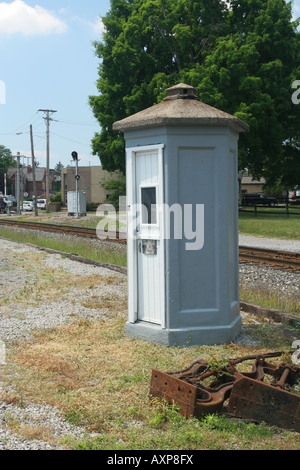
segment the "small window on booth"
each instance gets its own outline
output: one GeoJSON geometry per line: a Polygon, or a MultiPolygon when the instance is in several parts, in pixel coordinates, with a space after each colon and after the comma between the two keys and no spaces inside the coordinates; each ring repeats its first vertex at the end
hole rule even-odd
{"type": "Polygon", "coordinates": [[[153,187],[147,187],[141,188],[141,193],[142,213],[142,224],[157,224],[156,198],[156,188],[155,186],[153,187]]]}

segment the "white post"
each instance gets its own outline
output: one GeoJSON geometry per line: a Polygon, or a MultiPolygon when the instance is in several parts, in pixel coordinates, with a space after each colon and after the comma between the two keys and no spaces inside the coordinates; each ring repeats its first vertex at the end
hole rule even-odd
{"type": "Polygon", "coordinates": [[[76,217],[78,220],[79,216],[79,200],[78,183],[78,157],[76,160],[76,217]]]}

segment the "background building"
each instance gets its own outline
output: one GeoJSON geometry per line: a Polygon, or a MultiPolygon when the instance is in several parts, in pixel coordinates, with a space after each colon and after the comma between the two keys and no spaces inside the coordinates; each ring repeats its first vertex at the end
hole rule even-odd
{"type": "MultiPolygon", "coordinates": [[[[106,171],[100,166],[79,166],[78,173],[80,177],[78,187],[79,191],[85,191],[86,195],[86,203],[101,203],[106,201],[108,195],[107,190],[103,187],[103,183],[113,179],[118,180],[122,178],[122,174],[118,172],[112,173],[106,171]]],[[[67,191],[76,191],[76,182],[75,178],[76,174],[76,170],[75,166],[69,166],[62,169],[61,176],[61,180],[62,200],[64,204],[67,204],[67,191]]]]}
{"type": "Polygon", "coordinates": [[[242,187],[242,194],[249,193],[263,193],[264,191],[264,187],[266,182],[264,178],[259,179],[261,180],[254,179],[250,176],[243,176],[242,179],[241,183],[242,187]]]}
{"type": "MultiPolygon", "coordinates": [[[[33,175],[31,166],[20,166],[20,184],[21,199],[22,201],[22,196],[32,200],[33,194],[33,175]]],[[[40,167],[35,167],[35,173],[36,185],[37,197],[45,197],[46,193],[46,168],[40,167]]],[[[60,175],[54,170],[49,169],[49,188],[50,194],[54,194],[61,188],[56,185],[60,179],[60,175]]],[[[10,183],[11,190],[13,195],[16,196],[16,186],[17,168],[9,168],[7,173],[7,177],[10,183]]]]}

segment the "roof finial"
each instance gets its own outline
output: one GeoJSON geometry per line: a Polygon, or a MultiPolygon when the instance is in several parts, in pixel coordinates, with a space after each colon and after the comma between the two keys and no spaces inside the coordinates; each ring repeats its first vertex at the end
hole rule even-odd
{"type": "Polygon", "coordinates": [[[164,101],[172,100],[177,99],[187,99],[198,100],[199,102],[199,96],[198,98],[197,90],[193,87],[183,83],[181,83],[167,89],[168,95],[164,99],[164,101]]]}

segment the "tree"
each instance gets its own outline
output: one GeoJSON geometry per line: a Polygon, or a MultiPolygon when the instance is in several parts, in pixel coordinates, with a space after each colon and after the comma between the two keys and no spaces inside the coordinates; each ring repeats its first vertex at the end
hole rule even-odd
{"type": "Polygon", "coordinates": [[[102,42],[95,42],[96,53],[101,60],[97,85],[100,95],[90,97],[90,104],[101,127],[101,132],[92,140],[93,152],[98,155],[104,168],[110,171],[117,169],[125,170],[123,136],[112,131],[113,122],[153,105],[164,97],[166,88],[181,81],[196,87],[201,101],[235,115],[249,124],[250,132],[240,136],[239,164],[241,169],[246,168],[256,177],[264,176],[268,180],[280,179],[287,185],[294,184],[294,180],[299,179],[300,138],[299,133],[300,106],[293,104],[291,98],[293,81],[300,78],[299,34],[297,30],[298,22],[292,20],[291,3],[283,0],[198,0],[112,0],[110,13],[103,20],[106,30],[102,42]]]}
{"type": "Polygon", "coordinates": [[[55,166],[55,168],[54,168],[57,173],[61,173],[61,172],[64,167],[64,165],[59,161],[55,166]]]}
{"type": "Polygon", "coordinates": [[[16,166],[16,162],[12,155],[11,151],[9,149],[2,145],[0,145],[0,173],[3,174],[7,173],[8,168],[14,167],[16,166]]]}
{"type": "MultiPolygon", "coordinates": [[[[16,165],[16,161],[14,159],[10,150],[4,146],[0,145],[0,190],[3,194],[4,190],[4,176],[7,172],[8,168],[17,166],[16,165]]],[[[9,181],[7,183],[9,186],[9,181]]]]}
{"type": "Polygon", "coordinates": [[[102,42],[95,42],[96,55],[101,59],[97,84],[100,95],[90,97],[90,105],[101,127],[101,132],[96,134],[92,142],[93,153],[99,156],[104,169],[111,171],[118,169],[125,171],[123,136],[112,131],[113,122],[152,105],[160,100],[167,87],[179,81],[181,70],[202,60],[208,49],[212,48],[218,35],[223,33],[225,12],[224,2],[220,0],[200,0],[196,2],[188,0],[111,0],[111,11],[102,19],[106,29],[102,42]]]}
{"type": "Polygon", "coordinates": [[[240,169],[247,168],[254,177],[264,176],[267,181],[274,182],[279,179],[286,187],[296,185],[300,179],[299,164],[299,129],[300,107],[295,106],[292,101],[292,83],[299,70],[299,34],[295,31],[298,23],[292,21],[291,5],[283,0],[233,0],[228,17],[232,34],[220,39],[214,51],[206,58],[204,66],[200,70],[192,69],[186,75],[186,79],[198,84],[199,96],[207,102],[241,118],[249,124],[250,132],[240,136],[240,169]]]}
{"type": "Polygon", "coordinates": [[[114,206],[116,210],[119,210],[119,200],[120,196],[125,196],[126,192],[126,183],[125,178],[120,178],[122,179],[113,179],[107,180],[109,181],[104,180],[100,183],[105,189],[109,194],[109,195],[106,200],[106,201],[114,206]]]}

